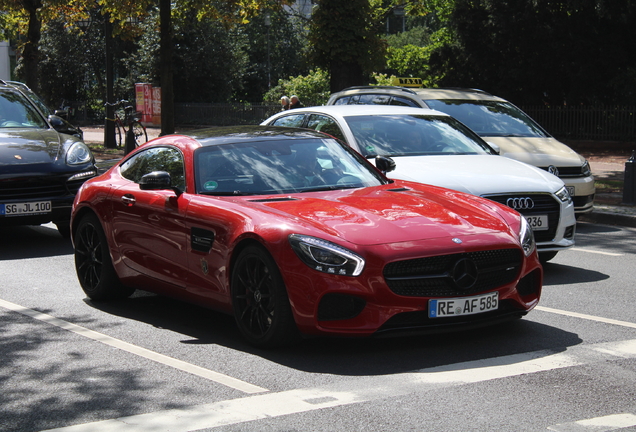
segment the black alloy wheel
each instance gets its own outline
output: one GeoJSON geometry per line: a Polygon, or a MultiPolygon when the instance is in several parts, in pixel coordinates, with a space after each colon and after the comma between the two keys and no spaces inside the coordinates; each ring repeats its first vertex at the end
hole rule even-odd
{"type": "Polygon", "coordinates": [[[80,284],[87,296],[93,300],[102,300],[119,299],[128,297],[136,290],[125,286],[121,283],[114,269],[110,255],[106,237],[98,218],[93,214],[89,214],[81,219],[74,237],[75,243],[75,267],[80,284]]]}
{"type": "Polygon", "coordinates": [[[235,263],[231,278],[231,289],[233,308],[236,321],[241,332],[248,342],[258,347],[269,348],[287,345],[297,339],[299,334],[293,318],[291,308],[284,284],[277,265],[269,253],[259,246],[248,246],[240,254],[235,263]]]}

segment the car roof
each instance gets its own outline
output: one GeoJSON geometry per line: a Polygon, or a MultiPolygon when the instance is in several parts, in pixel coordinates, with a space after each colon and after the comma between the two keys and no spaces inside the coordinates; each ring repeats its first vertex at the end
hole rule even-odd
{"type": "Polygon", "coordinates": [[[408,97],[412,98],[417,97],[423,100],[431,99],[442,100],[450,99],[461,100],[484,100],[506,102],[506,100],[479,89],[465,88],[409,88],[397,86],[363,86],[359,87],[350,87],[336,93],[332,94],[332,97],[340,97],[348,95],[361,94],[383,94],[408,97]]]}
{"type": "Polygon", "coordinates": [[[413,107],[408,107],[389,105],[329,105],[327,106],[319,106],[298,108],[278,113],[283,115],[288,114],[313,112],[327,114],[344,117],[350,116],[371,115],[389,115],[393,114],[412,115],[431,115],[448,117],[448,115],[439,111],[413,107]]]}
{"type": "Polygon", "coordinates": [[[203,146],[211,146],[231,143],[244,142],[279,141],[281,140],[317,138],[322,139],[326,138],[325,134],[307,129],[271,126],[267,126],[250,125],[248,126],[228,126],[190,131],[180,134],[197,140],[203,146]]]}
{"type": "Polygon", "coordinates": [[[447,99],[466,100],[479,100],[500,101],[505,102],[505,100],[501,98],[481,90],[475,89],[451,88],[440,88],[436,89],[430,88],[422,88],[418,89],[415,89],[415,93],[423,100],[432,99],[436,99],[443,100],[447,99]]]}

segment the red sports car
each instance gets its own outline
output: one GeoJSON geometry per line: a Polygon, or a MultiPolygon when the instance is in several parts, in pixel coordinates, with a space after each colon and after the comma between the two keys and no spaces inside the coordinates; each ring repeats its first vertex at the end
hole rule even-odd
{"type": "MultiPolygon", "coordinates": [[[[390,180],[353,150],[330,137],[310,130],[256,126],[212,129],[158,138],[136,149],[101,176],[87,181],[78,193],[73,206],[72,227],[77,275],[84,291],[94,301],[126,297],[139,289],[167,295],[233,314],[244,337],[255,346],[270,347],[288,343],[303,335],[367,336],[403,330],[434,331],[474,327],[523,316],[539,302],[544,274],[538,259],[531,231],[524,218],[508,207],[472,195],[416,183],[390,180]]],[[[385,157],[376,165],[387,172],[395,165],[385,157]]]]}

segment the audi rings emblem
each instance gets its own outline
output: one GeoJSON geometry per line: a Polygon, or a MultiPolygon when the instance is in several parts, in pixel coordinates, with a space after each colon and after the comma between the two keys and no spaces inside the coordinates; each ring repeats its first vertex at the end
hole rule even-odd
{"type": "Polygon", "coordinates": [[[535,204],[531,198],[527,197],[520,198],[507,198],[506,205],[516,210],[528,210],[534,208],[535,204]]]}

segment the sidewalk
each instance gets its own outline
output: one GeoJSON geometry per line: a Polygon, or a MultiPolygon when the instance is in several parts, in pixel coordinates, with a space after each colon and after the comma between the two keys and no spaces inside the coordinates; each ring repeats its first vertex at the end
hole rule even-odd
{"type": "MultiPolygon", "coordinates": [[[[625,162],[629,159],[631,152],[629,145],[614,149],[598,143],[591,145],[584,143],[566,143],[588,160],[596,180],[622,183],[624,179],[625,162]]],[[[636,228],[636,204],[629,205],[622,203],[622,186],[619,192],[614,191],[606,192],[598,188],[595,200],[594,210],[590,213],[581,216],[578,220],[582,222],[587,222],[622,226],[636,228]]],[[[89,144],[103,144],[104,138],[103,127],[83,127],[85,142],[89,144]]],[[[114,160],[118,160],[125,155],[123,150],[111,150],[101,154],[94,151],[98,164],[111,165],[114,160]]],[[[147,131],[149,140],[156,138],[160,133],[160,128],[148,127],[147,131]]]]}

